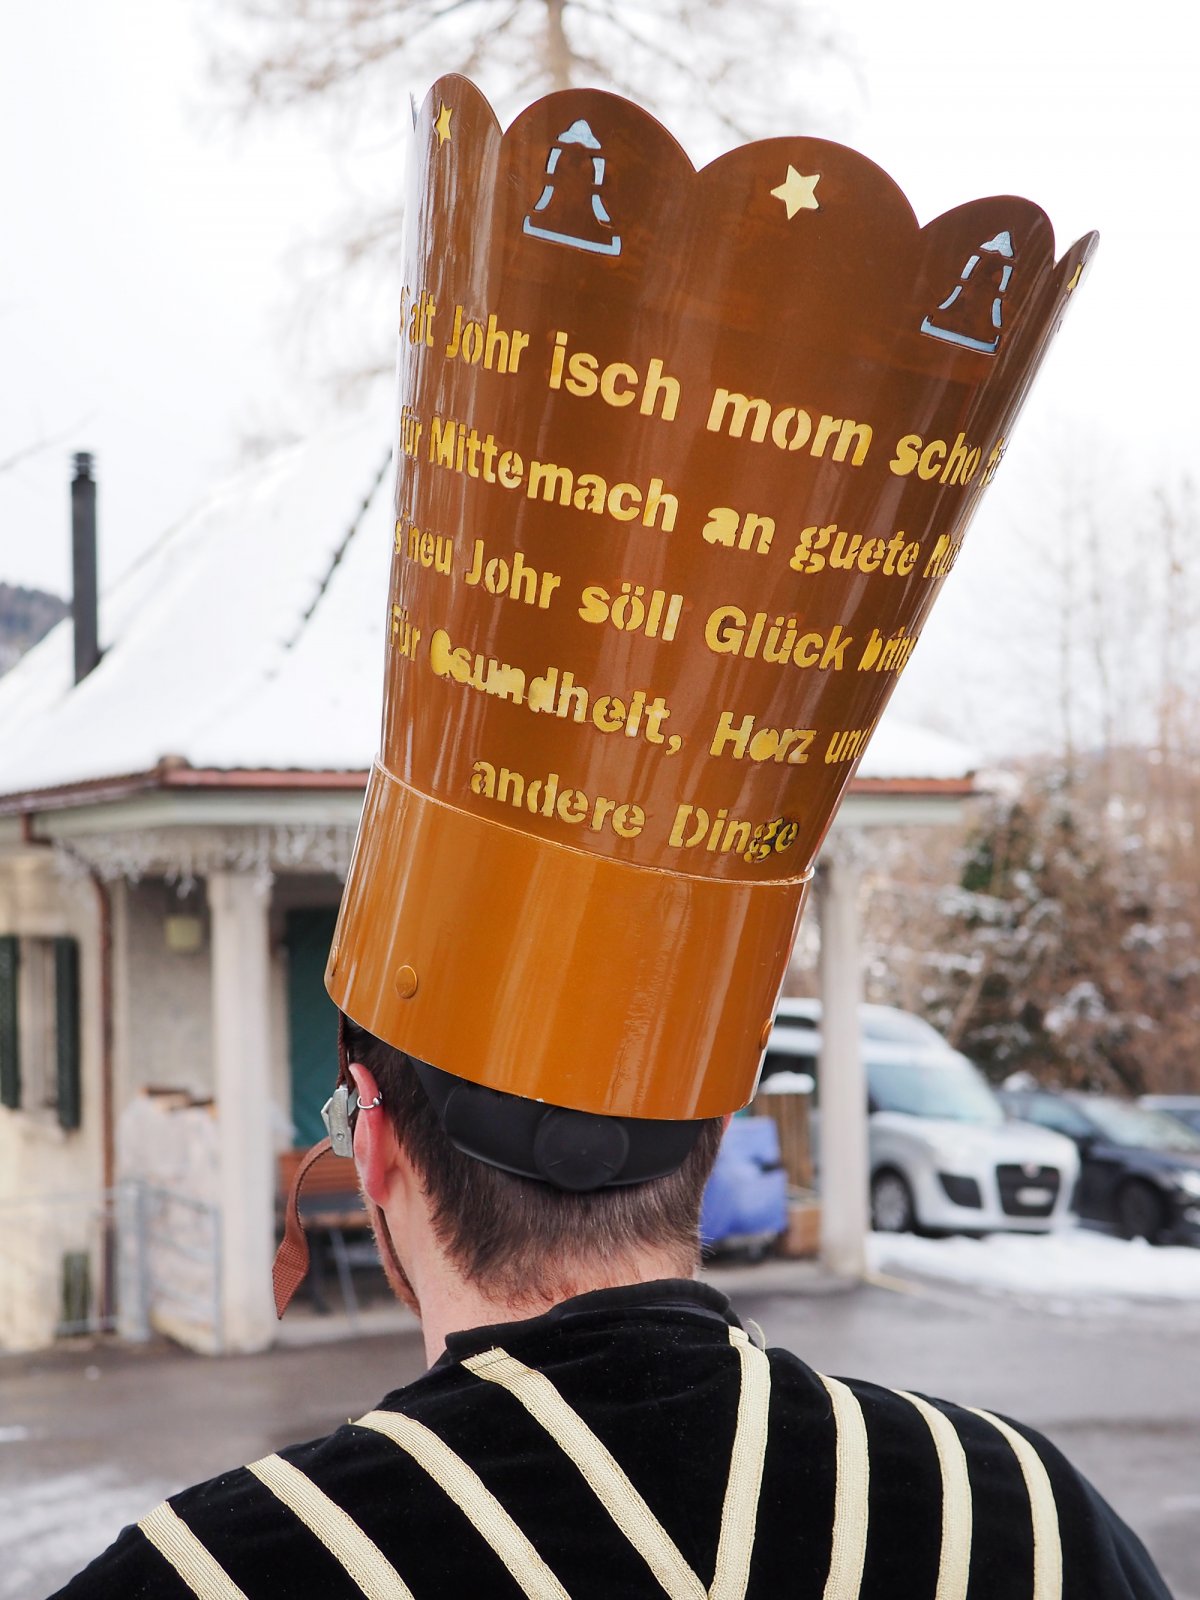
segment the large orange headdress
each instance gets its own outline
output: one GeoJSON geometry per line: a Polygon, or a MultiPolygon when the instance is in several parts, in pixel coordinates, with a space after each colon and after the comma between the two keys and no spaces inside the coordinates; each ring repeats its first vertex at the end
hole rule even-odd
{"type": "Polygon", "coordinates": [[[327,975],[333,1000],[359,1024],[459,1081],[601,1116],[672,1121],[727,1113],[750,1098],[815,854],[1003,453],[1017,412],[1095,244],[1090,234],[1055,263],[1050,222],[1034,204],[1011,196],[973,201],[920,228],[899,188],[874,164],[835,143],[783,137],[737,149],[698,173],[665,129],[633,104],[594,90],[555,94],[530,107],[505,134],[472,84],[452,76],[435,84],[415,125],[401,309],[396,501],[384,728],[327,975]]]}

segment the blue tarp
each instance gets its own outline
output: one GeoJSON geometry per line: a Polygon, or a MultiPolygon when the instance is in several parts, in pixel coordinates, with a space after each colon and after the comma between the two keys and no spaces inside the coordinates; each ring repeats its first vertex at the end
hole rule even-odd
{"type": "Polygon", "coordinates": [[[724,1135],[715,1167],[705,1190],[701,1218],[701,1236],[705,1246],[715,1246],[730,1238],[773,1236],[787,1228],[787,1178],[781,1164],[778,1134],[775,1122],[766,1116],[739,1116],[732,1119],[724,1135]]]}

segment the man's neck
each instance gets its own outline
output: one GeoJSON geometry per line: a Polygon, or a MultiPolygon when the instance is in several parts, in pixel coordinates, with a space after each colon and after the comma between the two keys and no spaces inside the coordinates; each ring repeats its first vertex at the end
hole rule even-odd
{"type": "MultiPolygon", "coordinates": [[[[559,1259],[532,1262],[518,1294],[511,1293],[512,1274],[483,1285],[465,1274],[458,1262],[445,1251],[424,1187],[404,1152],[382,1123],[385,1162],[371,1143],[376,1134],[369,1124],[362,1136],[360,1166],[382,1260],[393,1290],[421,1319],[427,1359],[431,1365],[443,1354],[449,1333],[529,1319],[576,1295],[592,1291],[695,1275],[697,1263],[685,1249],[650,1247],[570,1262],[559,1259]],[[371,1184],[387,1193],[371,1200],[371,1184]]],[[[378,1088],[361,1067],[355,1066],[356,1082],[373,1097],[378,1088]]]]}
{"type": "Polygon", "coordinates": [[[674,1254],[647,1251],[612,1265],[594,1263],[558,1277],[554,1294],[536,1294],[516,1299],[487,1295],[442,1258],[440,1269],[427,1273],[414,1265],[414,1288],[418,1300],[427,1360],[431,1365],[443,1354],[448,1334],[480,1327],[525,1320],[537,1316],[576,1294],[644,1282],[693,1276],[674,1254]]]}

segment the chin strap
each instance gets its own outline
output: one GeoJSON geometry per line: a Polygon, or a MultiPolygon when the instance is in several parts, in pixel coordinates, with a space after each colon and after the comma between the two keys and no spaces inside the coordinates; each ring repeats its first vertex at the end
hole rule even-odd
{"type": "Polygon", "coordinates": [[[284,1235],[277,1249],[272,1270],[272,1279],[277,1317],[281,1319],[308,1272],[310,1261],[309,1244],[299,1212],[299,1199],[304,1180],[315,1161],[332,1148],[330,1137],[326,1137],[310,1149],[295,1172],[286,1206],[284,1235]]]}
{"type": "MultiPolygon", "coordinates": [[[[310,1169],[321,1156],[335,1147],[334,1138],[326,1137],[311,1148],[295,1172],[286,1206],[284,1233],[275,1255],[272,1278],[277,1317],[281,1319],[308,1272],[311,1254],[298,1207],[303,1183],[310,1169]]],[[[339,1012],[337,1038],[338,1072],[338,1089],[347,1091],[342,1103],[348,1105],[349,1092],[353,1087],[349,1069],[344,1016],[339,1012]]],[[[352,1157],[352,1136],[347,1123],[339,1132],[336,1154],[352,1157]]]]}

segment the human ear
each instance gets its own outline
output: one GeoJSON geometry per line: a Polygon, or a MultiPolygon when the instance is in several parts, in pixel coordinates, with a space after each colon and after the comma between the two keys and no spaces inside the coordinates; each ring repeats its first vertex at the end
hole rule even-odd
{"type": "Polygon", "coordinates": [[[398,1147],[391,1118],[383,1104],[376,1080],[369,1068],[357,1063],[349,1063],[349,1070],[354,1081],[359,1102],[354,1124],[354,1155],[362,1188],[368,1199],[382,1207],[389,1197],[394,1182],[398,1147]]]}

